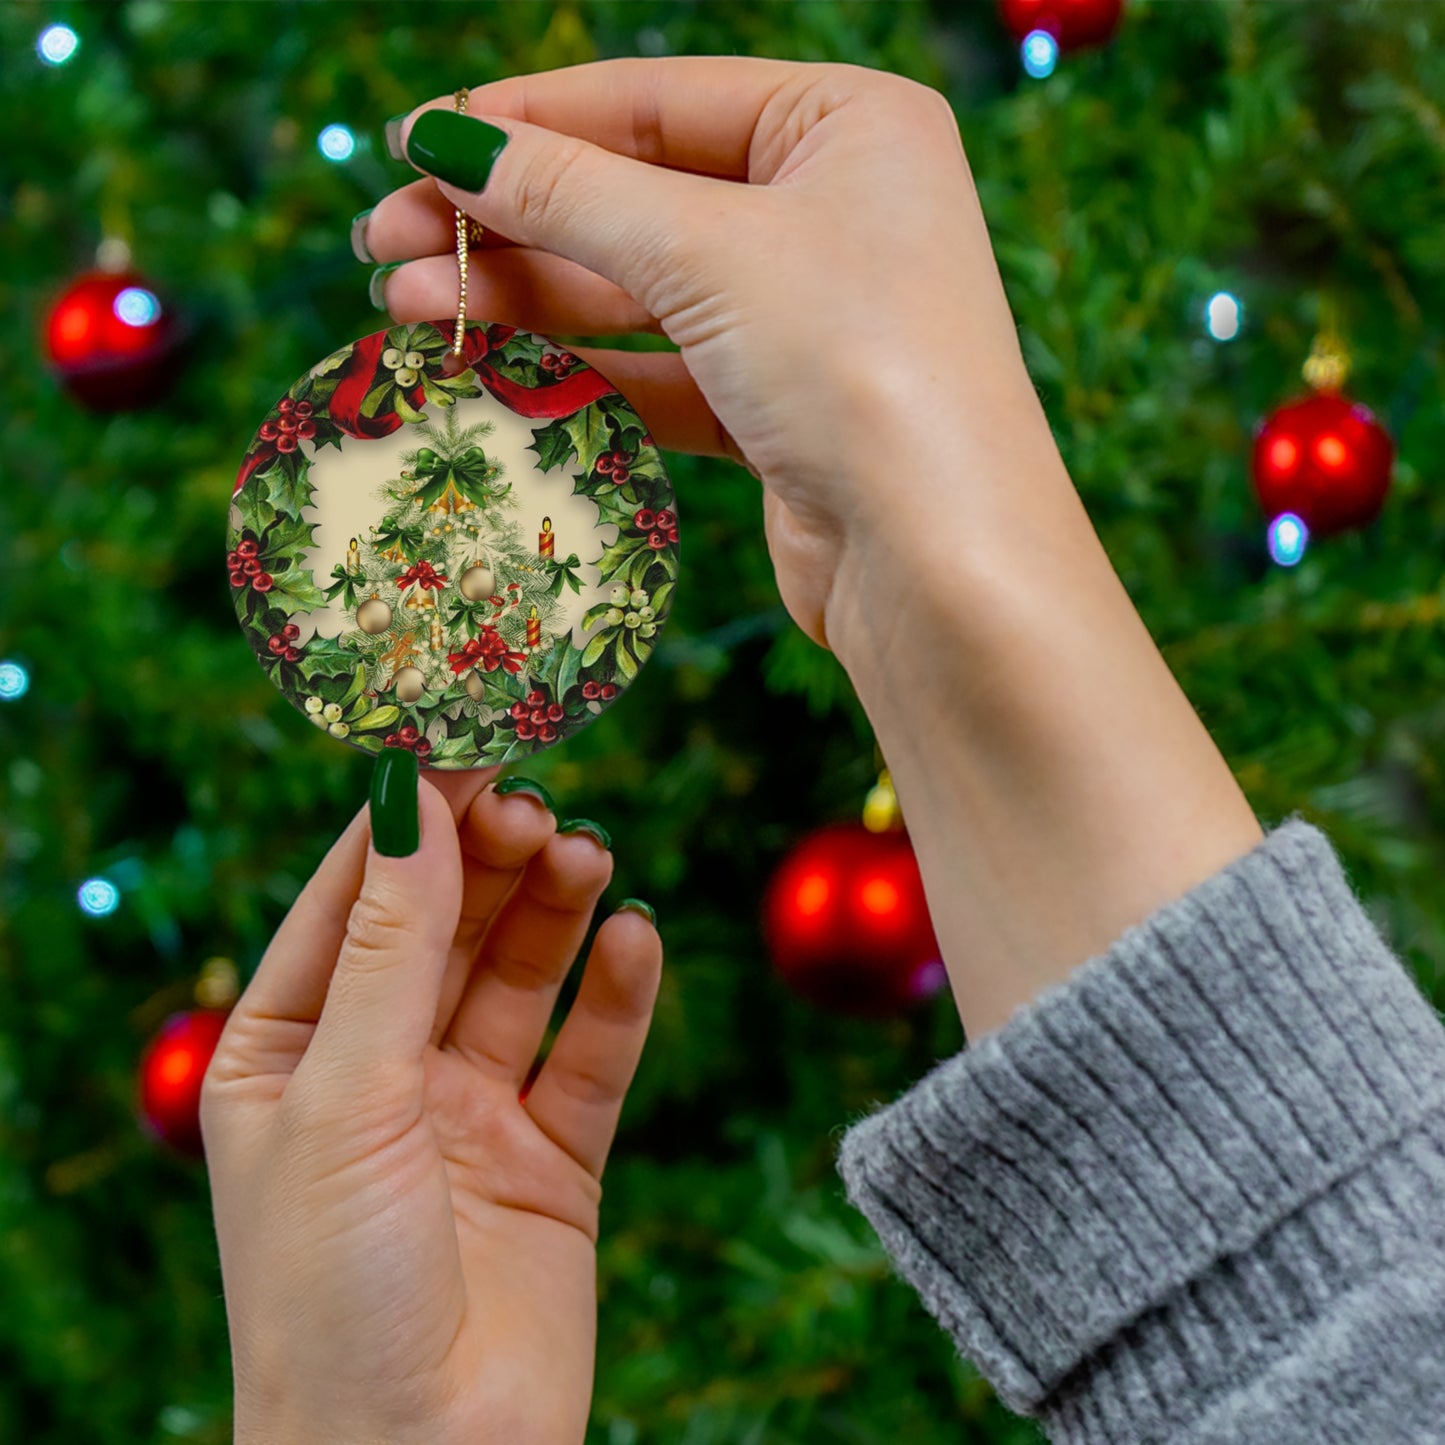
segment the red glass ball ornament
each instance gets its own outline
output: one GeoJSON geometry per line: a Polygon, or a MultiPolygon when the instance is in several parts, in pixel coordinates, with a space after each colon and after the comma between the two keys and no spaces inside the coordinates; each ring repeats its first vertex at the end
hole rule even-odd
{"type": "Polygon", "coordinates": [[[1299,515],[1313,535],[1320,536],[1366,526],[1376,518],[1388,493],[1394,450],[1390,437],[1369,409],[1334,392],[1319,392],[1279,407],[1265,419],[1256,433],[1252,456],[1252,483],[1261,506],[1270,520],[1287,511],[1299,515]]]}
{"type": "Polygon", "coordinates": [[[52,307],[45,323],[45,355],[73,397],[92,409],[104,411],[138,408],[159,398],[173,377],[173,359],[178,337],[177,321],[147,280],[132,272],[95,271],[81,276],[66,289],[52,307]]]}
{"type": "Polygon", "coordinates": [[[1124,0],[999,0],[999,11],[1002,21],[1017,41],[1021,42],[1034,31],[1042,30],[1052,35],[1063,52],[1107,41],[1116,29],[1122,13],[1124,0]]]}
{"type": "Polygon", "coordinates": [[[899,1013],[935,994],[946,982],[915,856],[904,831],[871,832],[858,823],[827,827],[806,837],[784,860],[771,881],[764,903],[764,928],[774,967],[797,994],[831,1011],[865,1017],[899,1013]]]}
{"type": "Polygon", "coordinates": [[[139,1068],[139,1113],[144,1126],[179,1152],[200,1158],[204,1153],[199,1117],[201,1086],[228,1016],[227,1010],[202,1009],[173,1015],[167,1019],[142,1056],[139,1068]]]}

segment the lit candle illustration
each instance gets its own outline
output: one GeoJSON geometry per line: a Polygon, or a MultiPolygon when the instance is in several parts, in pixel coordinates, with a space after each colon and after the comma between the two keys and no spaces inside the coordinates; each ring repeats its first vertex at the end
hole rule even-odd
{"type": "Polygon", "coordinates": [[[527,646],[535,648],[540,646],[541,638],[541,628],[537,609],[534,605],[530,610],[526,625],[526,640],[527,646]]]}
{"type": "Polygon", "coordinates": [[[358,572],[362,566],[357,537],[352,537],[349,544],[346,561],[346,570],[353,573],[358,572]]]}
{"type": "Polygon", "coordinates": [[[555,538],[550,517],[544,517],[541,532],[539,536],[539,555],[545,558],[554,556],[555,538]]]}

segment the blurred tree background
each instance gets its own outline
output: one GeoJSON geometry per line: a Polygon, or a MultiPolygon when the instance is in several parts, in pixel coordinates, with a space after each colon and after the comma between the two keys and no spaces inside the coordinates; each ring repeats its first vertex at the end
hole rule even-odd
{"type": "MultiPolygon", "coordinates": [[[[269,685],[239,636],[221,557],[230,483],[255,424],[294,377],[338,346],[383,324],[346,242],[350,217],[413,175],[384,154],[383,120],[459,85],[611,55],[733,52],[884,67],[939,87],[954,103],[1032,369],[1082,496],[1128,589],[1266,824],[1299,809],[1335,839],[1374,916],[1438,1001],[1445,993],[1442,589],[1445,258],[1445,8],[1418,4],[1134,0],[1112,45],[1065,58],[1049,79],[1028,79],[991,3],[681,3],[69,3],[0,10],[6,434],[0,501],[0,655],[28,669],[29,692],[0,705],[0,1439],[52,1445],[230,1441],[230,1361],[205,1171],[146,1138],[134,1118],[137,1056],[213,953],[235,957],[245,980],[292,897],[367,792],[370,759],[317,733],[269,685]],[[1348,391],[1373,406],[1400,448],[1391,500],[1373,528],[1312,545],[1298,567],[1274,566],[1248,482],[1248,445],[1257,419],[1292,395],[1327,299],[1337,306],[1356,366],[1348,391]],[[39,336],[45,310],[109,235],[129,242],[136,266],[193,327],[182,375],[161,403],[105,417],[80,409],[46,370],[39,336]],[[1225,344],[1205,334],[1205,302],[1219,289],[1243,299],[1244,330],[1225,344]],[[42,64],[35,40],[52,23],[72,25],[81,44],[65,65],[42,64]],[[122,896],[107,918],[77,908],[79,884],[107,877],[122,896]],[[355,131],[354,155],[332,163],[316,140],[333,123],[355,131]]],[[[527,764],[569,815],[603,819],[616,840],[616,898],[636,893],[656,903],[669,958],[657,1020],[606,1180],[595,1445],[1032,1441],[890,1272],[870,1229],[847,1205],[831,1160],[841,1128],[963,1044],[946,995],[908,1018],[866,1023],[829,1016],[789,995],[770,972],[756,919],[767,879],[791,843],[822,822],[855,815],[876,768],[871,735],[837,665],[789,625],[770,577],[756,482],[730,464],[669,456],[685,532],[678,605],[654,660],[628,698],[582,737],[527,764]]],[[[907,265],[907,235],[877,265],[907,265]]]]}

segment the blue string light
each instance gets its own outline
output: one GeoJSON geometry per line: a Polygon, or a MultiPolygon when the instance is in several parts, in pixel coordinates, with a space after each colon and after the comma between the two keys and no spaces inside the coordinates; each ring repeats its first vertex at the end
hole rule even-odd
{"type": "Polygon", "coordinates": [[[13,702],[24,696],[30,687],[30,677],[26,668],[18,662],[7,660],[0,663],[0,702],[13,702]]]}
{"type": "Polygon", "coordinates": [[[1232,340],[1238,335],[1243,323],[1243,307],[1236,297],[1224,290],[1212,296],[1205,307],[1205,324],[1207,332],[1214,340],[1222,342],[1232,340]]]}
{"type": "Polygon", "coordinates": [[[113,312],[119,320],[132,327],[143,327],[151,324],[159,318],[162,309],[158,298],[149,290],[138,287],[127,287],[117,295],[113,304],[113,312]]]}
{"type": "Polygon", "coordinates": [[[79,46],[79,38],[74,30],[64,24],[55,24],[46,28],[39,37],[36,44],[37,53],[42,61],[51,66],[60,66],[68,62],[75,54],[79,46]]]}
{"type": "Polygon", "coordinates": [[[1268,529],[1268,546],[1271,558],[1279,565],[1287,567],[1296,565],[1303,558],[1309,538],[1308,528],[1302,519],[1293,513],[1285,512],[1273,519],[1268,529]]]}
{"type": "Polygon", "coordinates": [[[317,145],[323,156],[335,163],[345,162],[355,153],[356,145],[354,134],[348,127],[338,124],[332,124],[324,128],[318,137],[317,145]]]}
{"type": "Polygon", "coordinates": [[[121,897],[119,889],[110,880],[100,877],[92,877],[83,883],[77,893],[77,900],[82,911],[91,917],[106,917],[113,913],[119,905],[121,897]]]}
{"type": "Polygon", "coordinates": [[[1047,31],[1039,29],[1029,33],[1021,44],[1021,57],[1024,70],[1031,78],[1045,79],[1055,71],[1059,54],[1059,45],[1054,36],[1047,31]]]}

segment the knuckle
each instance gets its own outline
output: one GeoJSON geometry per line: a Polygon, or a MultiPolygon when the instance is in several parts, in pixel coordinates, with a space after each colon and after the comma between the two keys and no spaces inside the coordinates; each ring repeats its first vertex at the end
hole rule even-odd
{"type": "Polygon", "coordinates": [[[413,931],[408,924],[401,922],[395,911],[377,898],[363,894],[353,906],[348,919],[346,940],[341,951],[340,964],[363,971],[383,965],[414,946],[413,931]]]}
{"type": "Polygon", "coordinates": [[[536,151],[516,182],[515,209],[520,220],[530,227],[545,227],[556,222],[567,203],[569,185],[588,152],[585,143],[573,137],[558,137],[554,143],[536,151]]]}

